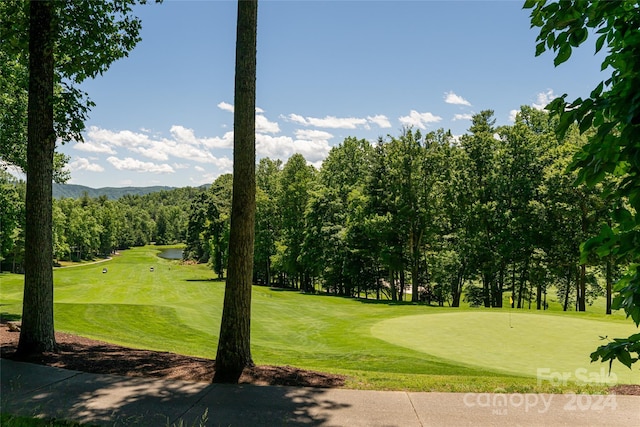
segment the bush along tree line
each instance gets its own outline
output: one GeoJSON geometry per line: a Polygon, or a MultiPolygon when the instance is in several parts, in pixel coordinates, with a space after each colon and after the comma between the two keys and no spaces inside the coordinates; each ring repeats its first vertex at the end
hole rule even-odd
{"type": "MultiPolygon", "coordinates": [[[[567,169],[574,155],[583,147],[586,136],[573,127],[560,139],[555,132],[557,120],[546,112],[523,106],[513,125],[496,127],[492,111],[484,111],[474,116],[468,133],[458,138],[441,129],[424,134],[420,130],[404,129],[398,137],[390,136],[375,143],[350,137],[332,149],[318,171],[297,153],[286,162],[262,158],[256,169],[257,202],[254,259],[254,283],[293,288],[306,292],[326,291],[337,295],[432,303],[459,306],[463,300],[477,306],[502,307],[504,298],[510,295],[514,307],[545,309],[548,290],[553,289],[564,309],[583,311],[595,297],[603,295],[611,301],[611,284],[618,278],[626,260],[594,257],[581,261],[580,245],[611,220],[608,215],[615,205],[601,197],[604,186],[573,185],[577,175],[567,169]]],[[[219,277],[223,277],[227,260],[232,176],[223,175],[193,200],[187,225],[185,257],[210,264],[219,277]]]]}
{"type": "MultiPolygon", "coordinates": [[[[92,198],[85,195],[76,199],[71,198],[53,199],[53,262],[90,260],[95,258],[108,256],[117,250],[154,243],[165,245],[185,242],[190,207],[193,201],[205,189],[188,187],[143,195],[127,195],[115,200],[111,200],[104,196],[92,198]]],[[[0,171],[0,266],[5,270],[20,273],[24,271],[25,183],[14,178],[6,172],[0,171]]]]}

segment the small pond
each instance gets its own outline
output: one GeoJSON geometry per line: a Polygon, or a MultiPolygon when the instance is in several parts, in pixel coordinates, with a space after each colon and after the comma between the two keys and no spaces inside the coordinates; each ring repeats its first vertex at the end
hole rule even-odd
{"type": "Polygon", "coordinates": [[[183,256],[183,250],[181,249],[176,248],[172,248],[170,249],[166,249],[159,253],[158,256],[165,259],[174,260],[181,260],[183,256]]]}

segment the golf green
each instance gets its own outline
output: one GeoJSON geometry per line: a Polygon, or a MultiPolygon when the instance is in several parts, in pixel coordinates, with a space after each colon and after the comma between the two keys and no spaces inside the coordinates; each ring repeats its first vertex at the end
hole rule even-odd
{"type": "Polygon", "coordinates": [[[567,381],[593,384],[640,383],[640,372],[636,366],[632,371],[617,362],[613,364],[611,376],[608,375],[608,363],[590,363],[589,355],[597,346],[607,342],[599,340],[599,336],[608,336],[608,338],[625,337],[638,332],[632,322],[623,323],[583,319],[564,316],[500,312],[467,312],[404,316],[383,320],[372,326],[371,332],[373,336],[393,344],[434,356],[495,371],[537,377],[539,381],[557,384],[567,381]]]}

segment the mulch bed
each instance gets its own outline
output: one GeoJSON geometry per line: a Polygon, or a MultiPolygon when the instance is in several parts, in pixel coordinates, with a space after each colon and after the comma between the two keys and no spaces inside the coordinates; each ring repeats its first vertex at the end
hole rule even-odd
{"type": "MultiPolygon", "coordinates": [[[[132,349],[65,333],[56,333],[58,352],[45,354],[24,361],[38,364],[97,374],[110,374],[137,377],[149,377],[211,383],[215,372],[215,361],[207,359],[187,356],[166,352],[132,349]]],[[[305,370],[287,366],[256,366],[244,370],[239,382],[247,384],[314,387],[323,388],[333,388],[342,387],[346,381],[344,376],[305,370]]],[[[12,359],[17,348],[20,332],[10,331],[7,323],[1,323],[0,328],[0,357],[12,359]]]]}

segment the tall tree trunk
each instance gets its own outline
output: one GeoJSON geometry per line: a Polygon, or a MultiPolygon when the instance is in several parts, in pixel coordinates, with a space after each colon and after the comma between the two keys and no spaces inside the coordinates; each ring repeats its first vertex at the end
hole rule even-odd
{"type": "Polygon", "coordinates": [[[390,267],[389,272],[389,279],[390,283],[391,297],[392,301],[397,301],[397,291],[395,279],[395,273],[390,267]]]}
{"type": "Polygon", "coordinates": [[[502,308],[503,306],[503,301],[504,281],[506,266],[502,261],[501,264],[497,280],[495,281],[496,287],[495,285],[495,290],[493,293],[493,300],[492,305],[493,307],[502,308]]]}
{"type": "Polygon", "coordinates": [[[216,358],[214,382],[237,382],[244,368],[253,364],[250,348],[250,323],[256,201],[255,196],[255,115],[256,79],[257,0],[238,0],[236,54],[234,138],[233,194],[230,231],[228,269],[220,334],[216,358]]]}
{"type": "Polygon", "coordinates": [[[612,306],[611,308],[612,300],[612,257],[608,256],[606,260],[606,314],[610,315],[612,312],[612,306]]]}
{"type": "Polygon", "coordinates": [[[482,273],[483,291],[483,301],[484,307],[489,308],[491,305],[491,278],[490,274],[485,271],[485,272],[482,273]]]}
{"type": "MultiPolygon", "coordinates": [[[[577,281],[577,305],[576,310],[582,312],[586,311],[586,265],[582,264],[580,267],[579,277],[577,281]]],[[[588,220],[586,204],[581,202],[581,220],[583,236],[587,234],[586,233],[588,228],[588,220]]]]}
{"type": "Polygon", "coordinates": [[[420,253],[420,249],[422,238],[422,231],[412,231],[410,242],[411,240],[412,257],[411,261],[412,289],[412,293],[411,302],[418,302],[419,298],[418,290],[419,282],[418,278],[419,276],[420,253]]]}
{"type": "Polygon", "coordinates": [[[565,293],[563,307],[563,311],[567,312],[568,308],[569,297],[570,293],[571,279],[573,267],[569,266],[567,274],[567,280],[565,288],[565,293]]]}
{"type": "Polygon", "coordinates": [[[586,265],[582,264],[580,267],[580,271],[578,283],[578,287],[577,310],[582,312],[586,311],[586,265]]]}
{"type": "Polygon", "coordinates": [[[465,266],[464,262],[458,270],[456,275],[455,282],[452,286],[452,307],[460,307],[460,301],[464,282],[465,266]]]}
{"type": "Polygon", "coordinates": [[[53,14],[53,3],[46,1],[31,1],[30,6],[29,51],[29,90],[28,113],[27,150],[26,223],[25,232],[25,276],[22,323],[17,353],[22,357],[56,349],[53,308],[53,286],[52,199],[53,161],[55,146],[55,135],[53,123],[54,45],[53,14]]]}

